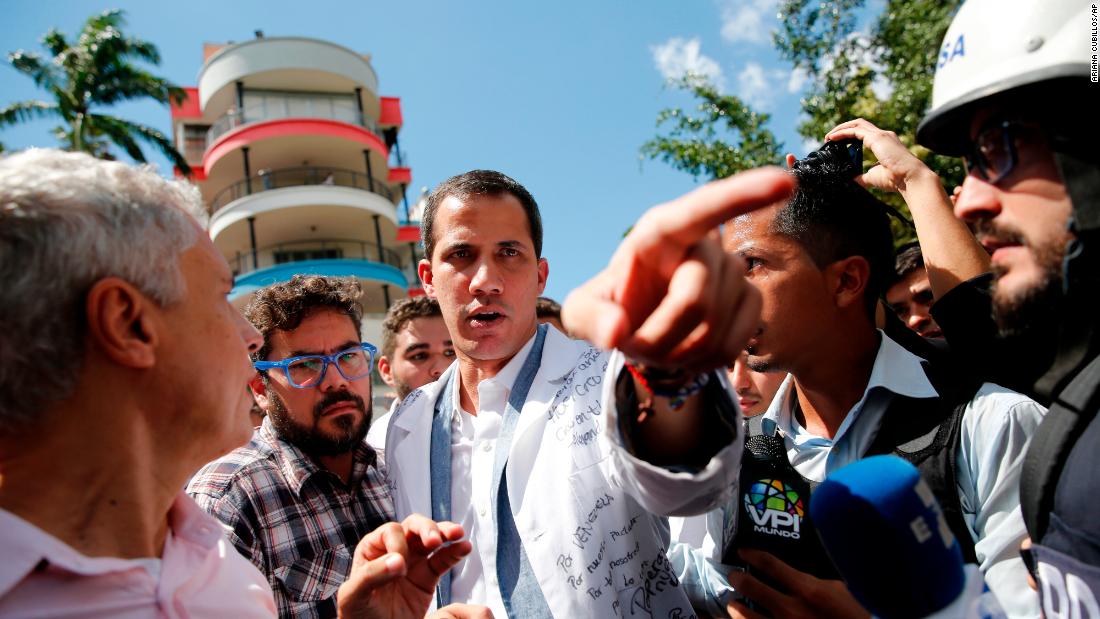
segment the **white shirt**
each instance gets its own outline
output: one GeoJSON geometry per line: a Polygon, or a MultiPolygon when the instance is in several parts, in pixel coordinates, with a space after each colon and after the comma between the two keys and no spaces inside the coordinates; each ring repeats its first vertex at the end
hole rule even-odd
{"type": "MultiPolygon", "coordinates": [[[[1019,478],[1029,439],[1047,410],[1026,396],[986,382],[964,410],[957,459],[958,489],[965,521],[971,531],[979,564],[987,583],[1010,617],[1039,617],[1037,594],[1027,586],[1027,572],[1018,552],[1026,533],[1019,504],[1019,478]]],[[[800,425],[793,414],[793,376],[784,381],[764,416],[775,420],[784,440],[790,462],[803,477],[820,482],[835,470],[862,458],[876,437],[887,406],[894,394],[917,398],[930,398],[938,395],[922,367],[921,359],[881,333],[881,341],[868,384],[860,401],[855,404],[832,439],[815,436],[800,425]]]]}
{"type": "Polygon", "coordinates": [[[452,519],[462,525],[477,551],[470,554],[452,570],[451,592],[453,600],[475,600],[490,607],[496,617],[507,617],[496,576],[497,533],[490,501],[496,446],[511,389],[534,342],[533,338],[493,377],[482,381],[477,387],[479,402],[478,414],[474,416],[461,408],[460,399],[461,374],[457,375],[451,393],[442,395],[452,399],[452,451],[451,476],[452,519]]]}
{"type": "Polygon", "coordinates": [[[400,404],[401,399],[395,399],[387,412],[372,421],[366,437],[366,442],[377,451],[384,452],[386,440],[387,429],[389,424],[389,420],[393,412],[400,404]]]}
{"type": "MultiPolygon", "coordinates": [[[[535,576],[553,614],[563,617],[607,617],[647,611],[656,616],[691,616],[691,606],[667,560],[668,528],[662,516],[698,514],[715,508],[734,490],[743,442],[736,439],[696,472],[674,471],[639,460],[621,445],[612,383],[622,369],[622,354],[601,352],[550,329],[546,337],[542,361],[516,423],[505,478],[516,527],[535,576]]],[[[494,377],[478,384],[479,410],[476,417],[460,411],[452,419],[452,517],[464,525],[475,550],[452,574],[452,601],[488,605],[499,618],[505,616],[496,579],[496,537],[489,500],[496,441],[510,389],[529,349],[530,342],[494,377]]],[[[430,449],[432,413],[437,398],[456,395],[439,393],[451,375],[411,393],[391,417],[386,453],[397,517],[431,513],[430,449]]]]}

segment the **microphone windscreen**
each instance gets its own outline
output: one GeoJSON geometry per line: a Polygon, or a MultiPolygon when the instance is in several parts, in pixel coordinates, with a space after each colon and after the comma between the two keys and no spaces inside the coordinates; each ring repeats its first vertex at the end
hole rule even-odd
{"type": "Polygon", "coordinates": [[[810,503],[810,513],[826,550],[854,596],[870,612],[885,619],[908,619],[928,616],[950,605],[963,591],[966,581],[961,549],[950,529],[934,496],[913,465],[896,456],[885,455],[865,458],[836,471],[813,491],[810,503]]]}

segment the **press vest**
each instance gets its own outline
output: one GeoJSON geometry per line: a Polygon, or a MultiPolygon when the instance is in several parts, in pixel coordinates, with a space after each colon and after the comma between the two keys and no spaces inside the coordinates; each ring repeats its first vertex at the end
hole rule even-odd
{"type": "Polygon", "coordinates": [[[1100,402],[1100,358],[1096,358],[1078,374],[1054,400],[1047,415],[1032,439],[1021,476],[1021,505],[1026,525],[1033,542],[1031,550],[1023,555],[1039,585],[1043,611],[1048,618],[1100,619],[1100,521],[1096,516],[1098,506],[1096,477],[1100,474],[1100,419],[1096,415],[1100,402]]]}
{"type": "MultiPolygon", "coordinates": [[[[746,443],[741,470],[738,503],[728,514],[737,513],[736,520],[727,516],[727,533],[736,524],[736,532],[724,551],[723,564],[744,565],[736,553],[739,548],[761,549],[775,556],[795,569],[826,579],[840,578],[816,532],[809,511],[809,500],[818,483],[802,476],[789,461],[784,440],[774,420],[754,416],[746,421],[746,443]]],[[[973,539],[964,519],[957,486],[957,458],[963,413],[981,384],[972,382],[958,383],[933,374],[926,363],[925,370],[941,397],[920,399],[894,395],[884,416],[878,433],[865,455],[895,454],[916,466],[941,505],[946,521],[959,542],[966,562],[977,563],[973,539]]]]}

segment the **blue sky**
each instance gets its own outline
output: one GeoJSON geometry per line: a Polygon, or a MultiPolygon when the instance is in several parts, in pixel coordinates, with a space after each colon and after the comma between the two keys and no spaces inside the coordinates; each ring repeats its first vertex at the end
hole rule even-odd
{"type": "MultiPolygon", "coordinates": [[[[414,171],[410,199],[449,176],[473,168],[499,169],[526,185],[540,203],[545,227],[544,253],[551,264],[547,294],[558,299],[604,267],[623,231],[649,207],[690,190],[697,182],[660,162],[639,160],[638,148],[655,133],[655,119],[660,108],[691,103],[686,97],[665,87],[665,80],[687,70],[706,73],[725,89],[773,115],[771,127],[788,150],[802,156],[808,147],[796,133],[802,80],[777,58],[769,37],[776,24],[776,0],[559,0],[555,2],[480,1],[298,2],[192,0],[175,9],[163,2],[68,0],[8,0],[0,29],[3,53],[22,48],[40,51],[38,40],[51,26],[73,35],[88,16],[111,7],[126,10],[129,34],[155,42],[163,58],[158,72],[182,86],[196,86],[204,42],[246,41],[259,28],[268,36],[307,36],[329,40],[371,55],[383,95],[401,96],[405,122],[400,139],[414,171]]],[[[9,149],[55,145],[48,121],[0,130],[0,140],[9,149]]],[[[39,96],[32,82],[4,64],[0,69],[0,105],[39,96]]],[[[146,102],[117,107],[115,113],[169,131],[168,110],[146,102]]],[[[170,169],[163,159],[154,156],[162,171],[170,169]]]]}

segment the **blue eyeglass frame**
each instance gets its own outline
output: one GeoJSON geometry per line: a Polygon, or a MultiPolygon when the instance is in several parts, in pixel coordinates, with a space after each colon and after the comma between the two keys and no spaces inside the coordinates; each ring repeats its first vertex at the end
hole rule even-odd
{"type": "Polygon", "coordinates": [[[302,389],[312,388],[323,383],[330,365],[334,366],[343,378],[348,381],[360,380],[369,376],[373,369],[377,351],[375,346],[367,342],[362,342],[357,346],[347,348],[329,355],[306,355],[293,357],[277,361],[254,361],[253,366],[258,371],[268,371],[274,369],[282,369],[290,385],[295,388],[302,389]],[[299,385],[291,378],[289,367],[292,363],[306,359],[316,359],[321,361],[323,365],[316,383],[308,385],[299,385]],[[369,359],[366,374],[352,378],[346,375],[341,368],[336,359],[347,352],[362,350],[367,352],[369,359]]]}

